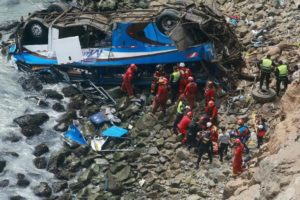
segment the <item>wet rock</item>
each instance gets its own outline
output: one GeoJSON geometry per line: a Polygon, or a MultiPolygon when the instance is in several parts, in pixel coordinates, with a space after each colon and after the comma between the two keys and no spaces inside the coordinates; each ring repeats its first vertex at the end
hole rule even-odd
{"type": "Polygon", "coordinates": [[[35,126],[29,125],[30,126],[26,126],[22,127],[21,132],[24,136],[29,137],[33,137],[35,135],[39,135],[43,131],[39,126],[35,126]]]}
{"type": "Polygon", "coordinates": [[[0,160],[0,172],[1,174],[6,166],[6,161],[4,160],[0,160]]]}
{"type": "Polygon", "coordinates": [[[84,183],[80,182],[73,182],[75,183],[70,183],[69,186],[70,190],[74,192],[76,192],[85,187],[84,183]]]}
{"type": "Polygon", "coordinates": [[[67,170],[62,169],[64,170],[59,170],[55,172],[54,173],[55,177],[60,180],[69,180],[75,177],[75,174],[67,170]]]}
{"type": "Polygon", "coordinates": [[[50,197],[52,193],[52,190],[46,182],[39,182],[41,183],[37,186],[33,188],[33,191],[36,196],[41,197],[50,197]]]}
{"type": "Polygon", "coordinates": [[[9,184],[9,180],[7,179],[3,180],[1,180],[0,183],[0,188],[7,187],[9,184]]]}
{"type": "Polygon", "coordinates": [[[58,171],[58,167],[61,167],[63,164],[66,157],[67,156],[71,154],[71,151],[65,148],[61,150],[52,154],[51,154],[50,158],[48,162],[48,166],[47,170],[53,173],[57,172],[58,171]]]}
{"type": "Polygon", "coordinates": [[[41,91],[43,88],[42,82],[37,78],[35,77],[31,77],[27,79],[23,78],[20,78],[18,82],[19,82],[24,90],[30,91],[34,90],[37,91],[41,91]]]}
{"type": "Polygon", "coordinates": [[[17,185],[20,187],[24,187],[24,188],[28,186],[30,183],[26,178],[24,174],[18,173],[17,176],[17,185]]]}
{"type": "MultiPolygon", "coordinates": [[[[0,31],[8,31],[16,27],[21,22],[14,20],[9,20],[11,21],[1,22],[0,29],[0,31]]],[[[12,1],[7,1],[9,2],[13,1],[11,0],[12,1]]]]}
{"type": "Polygon", "coordinates": [[[62,100],[64,98],[63,95],[62,95],[56,91],[54,90],[48,89],[46,89],[41,92],[48,98],[58,100],[62,100]]]}
{"type": "Polygon", "coordinates": [[[15,196],[11,196],[10,199],[11,200],[25,200],[27,199],[19,195],[15,196]]]}
{"type": "Polygon", "coordinates": [[[52,107],[52,109],[58,112],[65,112],[65,109],[63,105],[57,102],[58,103],[55,103],[52,107]]]}
{"type": "Polygon", "coordinates": [[[41,169],[45,169],[47,166],[47,161],[45,157],[36,157],[33,161],[33,162],[36,167],[36,168],[41,169]]]}
{"type": "Polygon", "coordinates": [[[69,126],[68,123],[63,122],[61,123],[60,123],[54,126],[53,128],[55,131],[62,132],[66,132],[67,131],[69,126]]]}
{"type": "Polygon", "coordinates": [[[79,146],[79,147],[73,150],[72,152],[78,157],[86,156],[89,152],[90,151],[90,147],[88,146],[79,146]]]}
{"type": "Polygon", "coordinates": [[[62,90],[63,95],[66,97],[72,97],[78,94],[80,94],[80,92],[76,87],[72,86],[67,86],[69,87],[64,87],[62,90]]]}
{"type": "Polygon", "coordinates": [[[63,114],[60,118],[56,120],[57,122],[61,123],[65,122],[64,123],[68,124],[72,123],[73,119],[77,119],[77,115],[76,110],[68,110],[67,112],[63,114]]]}
{"type": "Polygon", "coordinates": [[[40,156],[44,154],[49,152],[49,148],[48,147],[45,143],[42,143],[40,144],[36,146],[35,146],[34,150],[33,155],[38,156],[40,156]]]}
{"type": "Polygon", "coordinates": [[[19,136],[14,134],[10,134],[9,136],[4,137],[3,141],[8,141],[14,143],[18,142],[23,138],[19,136]]]}
{"type": "Polygon", "coordinates": [[[52,189],[54,193],[57,193],[67,188],[68,186],[68,185],[67,181],[62,181],[58,182],[54,182],[52,185],[52,189]]]}
{"type": "Polygon", "coordinates": [[[31,126],[39,126],[43,124],[47,121],[49,120],[49,116],[45,113],[38,113],[36,114],[30,114],[24,115],[20,117],[14,119],[14,122],[18,124],[20,127],[31,126]]]}

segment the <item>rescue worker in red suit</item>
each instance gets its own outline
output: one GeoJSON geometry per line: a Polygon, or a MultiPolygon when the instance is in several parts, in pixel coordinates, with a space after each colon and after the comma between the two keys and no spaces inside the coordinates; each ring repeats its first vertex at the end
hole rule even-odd
{"type": "Polygon", "coordinates": [[[210,131],[210,137],[211,141],[217,143],[218,141],[218,139],[219,135],[217,126],[213,125],[211,122],[207,122],[207,126],[206,124],[208,130],[210,131]]]}
{"type": "Polygon", "coordinates": [[[138,69],[136,65],[135,64],[131,64],[123,76],[122,90],[127,93],[130,98],[133,94],[133,90],[132,81],[134,77],[134,74],[137,70],[138,69]]]}
{"type": "Polygon", "coordinates": [[[186,143],[187,139],[188,128],[192,120],[193,114],[190,110],[181,120],[178,124],[177,126],[178,130],[181,135],[182,139],[182,143],[186,143]]]}
{"type": "Polygon", "coordinates": [[[167,77],[163,67],[160,63],[159,65],[156,66],[156,70],[157,69],[153,75],[153,78],[151,86],[151,94],[155,95],[157,91],[158,86],[158,82],[161,76],[162,77],[167,77]]]}
{"type": "Polygon", "coordinates": [[[190,76],[189,78],[188,76],[188,83],[185,88],[184,95],[186,98],[188,102],[191,109],[192,110],[193,110],[195,102],[196,97],[198,92],[198,88],[196,83],[194,82],[194,78],[190,76]]]}
{"type": "Polygon", "coordinates": [[[204,93],[206,105],[205,103],[206,107],[207,105],[210,100],[214,100],[215,94],[215,89],[212,81],[208,81],[206,86],[205,89],[205,93],[204,93]]]}
{"type": "Polygon", "coordinates": [[[240,140],[241,139],[236,139],[234,142],[234,154],[232,166],[233,166],[233,175],[237,175],[241,173],[243,171],[242,166],[243,159],[242,161],[243,149],[244,149],[243,145],[240,140]]]}
{"type": "Polygon", "coordinates": [[[158,82],[158,84],[159,84],[157,93],[154,99],[153,105],[153,109],[152,113],[155,114],[158,108],[161,107],[161,109],[165,116],[166,112],[166,106],[168,98],[168,84],[167,86],[168,81],[167,78],[163,78],[161,77],[158,82]]]}
{"type": "Polygon", "coordinates": [[[218,116],[218,110],[213,100],[210,100],[208,103],[208,104],[205,109],[205,111],[207,115],[210,119],[210,121],[214,124],[218,123],[217,122],[218,116]]]}
{"type": "Polygon", "coordinates": [[[185,67],[185,62],[184,64],[183,62],[179,64],[180,78],[179,86],[179,90],[180,94],[183,94],[186,86],[188,83],[188,77],[192,76],[191,70],[189,68],[185,67]]]}

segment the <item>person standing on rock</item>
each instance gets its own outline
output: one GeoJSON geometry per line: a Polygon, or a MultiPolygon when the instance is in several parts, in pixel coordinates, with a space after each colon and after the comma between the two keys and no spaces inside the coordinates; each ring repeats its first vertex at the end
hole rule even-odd
{"type": "Polygon", "coordinates": [[[132,82],[134,78],[135,72],[137,72],[138,69],[136,65],[135,64],[131,64],[123,76],[122,90],[127,93],[129,97],[133,96],[133,89],[132,82]]]}
{"type": "Polygon", "coordinates": [[[155,114],[158,108],[162,108],[161,109],[165,117],[166,113],[166,106],[168,98],[168,84],[167,86],[168,81],[167,78],[163,77],[160,77],[158,81],[159,86],[158,87],[157,93],[154,99],[153,104],[153,108],[152,113],[155,114]]]}
{"type": "Polygon", "coordinates": [[[213,155],[212,157],[213,149],[213,145],[211,139],[210,132],[208,131],[201,132],[199,132],[198,136],[199,140],[198,153],[198,158],[196,164],[196,169],[199,169],[199,165],[201,161],[202,157],[205,153],[207,153],[209,158],[210,163],[212,163],[213,155]]]}
{"type": "Polygon", "coordinates": [[[281,83],[282,81],[284,84],[284,90],[288,89],[287,88],[288,82],[288,67],[283,61],[279,61],[279,65],[276,69],[275,71],[276,81],[276,92],[277,96],[279,96],[281,83]]]}
{"type": "Polygon", "coordinates": [[[190,124],[189,123],[188,130],[187,141],[188,149],[193,148],[191,147],[196,147],[197,143],[196,136],[197,138],[197,134],[199,131],[203,131],[203,129],[201,125],[203,119],[201,117],[199,118],[194,117],[190,124]]]}
{"type": "Polygon", "coordinates": [[[234,153],[232,167],[233,165],[233,175],[235,176],[241,173],[242,173],[243,169],[242,168],[243,159],[242,158],[243,154],[243,150],[244,148],[242,142],[241,143],[240,139],[236,139],[234,142],[234,153]]]}
{"type": "Polygon", "coordinates": [[[229,132],[224,133],[223,131],[221,134],[220,134],[218,139],[220,148],[219,149],[219,156],[220,162],[223,162],[223,158],[225,154],[226,156],[228,152],[228,148],[230,144],[230,136],[229,132]]]}
{"type": "Polygon", "coordinates": [[[184,115],[184,113],[190,111],[189,105],[188,107],[187,104],[186,99],[183,99],[179,101],[177,105],[176,116],[173,126],[173,130],[177,135],[177,126],[178,124],[181,120],[184,115]]]}
{"type": "Polygon", "coordinates": [[[187,139],[187,134],[189,125],[191,122],[193,115],[194,114],[190,111],[185,115],[184,115],[180,122],[179,122],[177,126],[178,130],[181,135],[180,134],[181,141],[182,143],[186,143],[187,139]]]}
{"type": "Polygon", "coordinates": [[[213,100],[210,100],[208,103],[208,104],[205,109],[205,111],[207,115],[210,119],[210,120],[213,124],[217,124],[218,118],[218,110],[213,100]]]}
{"type": "Polygon", "coordinates": [[[156,70],[157,69],[153,75],[153,78],[151,86],[151,94],[155,95],[157,91],[159,83],[158,82],[161,77],[164,78],[162,77],[166,77],[166,73],[165,73],[163,65],[159,64],[156,66],[156,70]]]}
{"type": "Polygon", "coordinates": [[[213,81],[208,81],[205,87],[205,93],[204,91],[205,101],[205,106],[207,106],[208,102],[212,100],[214,101],[215,95],[215,90],[214,86],[213,81]]]}
{"type": "Polygon", "coordinates": [[[269,54],[265,57],[267,58],[263,58],[260,64],[260,90],[262,90],[262,88],[264,80],[265,80],[266,85],[266,89],[269,90],[269,86],[271,73],[272,69],[272,63],[271,56],[269,54]]]}
{"type": "Polygon", "coordinates": [[[171,100],[173,104],[176,100],[178,96],[179,90],[180,75],[180,71],[179,71],[177,66],[174,66],[173,68],[173,72],[170,76],[170,80],[171,96],[171,100]]]}
{"type": "Polygon", "coordinates": [[[188,83],[188,77],[192,76],[191,70],[190,69],[186,67],[185,63],[181,62],[179,65],[180,76],[179,91],[180,94],[183,94],[186,86],[188,83]]]}
{"type": "Polygon", "coordinates": [[[248,127],[245,123],[243,119],[238,119],[237,123],[239,127],[238,126],[237,133],[237,134],[241,142],[246,150],[247,155],[249,153],[249,149],[246,143],[247,143],[250,137],[250,132],[248,127]]]}
{"type": "Polygon", "coordinates": [[[193,77],[191,76],[189,77],[188,78],[188,83],[185,88],[184,95],[186,98],[188,102],[191,109],[192,111],[194,108],[194,106],[197,94],[198,94],[198,88],[196,82],[195,82],[193,77]]]}

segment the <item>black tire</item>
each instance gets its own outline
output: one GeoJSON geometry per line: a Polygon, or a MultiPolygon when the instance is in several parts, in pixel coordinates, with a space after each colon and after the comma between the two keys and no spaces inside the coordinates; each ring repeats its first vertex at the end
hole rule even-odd
{"type": "Polygon", "coordinates": [[[257,87],[253,89],[252,94],[253,100],[254,98],[257,102],[264,103],[271,102],[275,100],[276,98],[276,94],[275,90],[272,89],[266,90],[261,91],[259,88],[260,87],[257,87]]]}
{"type": "Polygon", "coordinates": [[[170,31],[175,28],[177,24],[179,21],[179,17],[180,13],[177,11],[173,9],[166,9],[158,16],[156,20],[156,24],[158,28],[162,33],[166,33],[170,31]]]}
{"type": "Polygon", "coordinates": [[[48,12],[51,13],[53,12],[62,13],[69,8],[68,7],[66,4],[60,3],[54,3],[50,5],[47,9],[48,12]]]}
{"type": "Polygon", "coordinates": [[[47,40],[48,33],[47,29],[40,21],[36,20],[31,20],[33,21],[29,21],[25,29],[25,33],[29,35],[31,39],[36,39],[34,40],[42,41],[47,40]]]}

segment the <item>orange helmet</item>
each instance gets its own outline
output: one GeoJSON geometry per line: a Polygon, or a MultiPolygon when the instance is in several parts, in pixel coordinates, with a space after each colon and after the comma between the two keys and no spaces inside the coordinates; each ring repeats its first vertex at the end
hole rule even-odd
{"type": "Polygon", "coordinates": [[[189,111],[187,114],[188,117],[191,118],[193,117],[193,112],[189,111]]]}
{"type": "Polygon", "coordinates": [[[208,107],[213,107],[215,104],[213,100],[210,100],[208,103],[208,107]]]}
{"type": "Polygon", "coordinates": [[[193,82],[194,80],[195,79],[191,76],[189,76],[188,79],[189,82],[193,82]]]}
{"type": "Polygon", "coordinates": [[[242,119],[238,119],[237,124],[239,125],[243,125],[244,124],[244,120],[242,119]]]}
{"type": "Polygon", "coordinates": [[[130,64],[130,68],[132,68],[135,72],[137,69],[137,68],[136,64],[130,64]]]}

